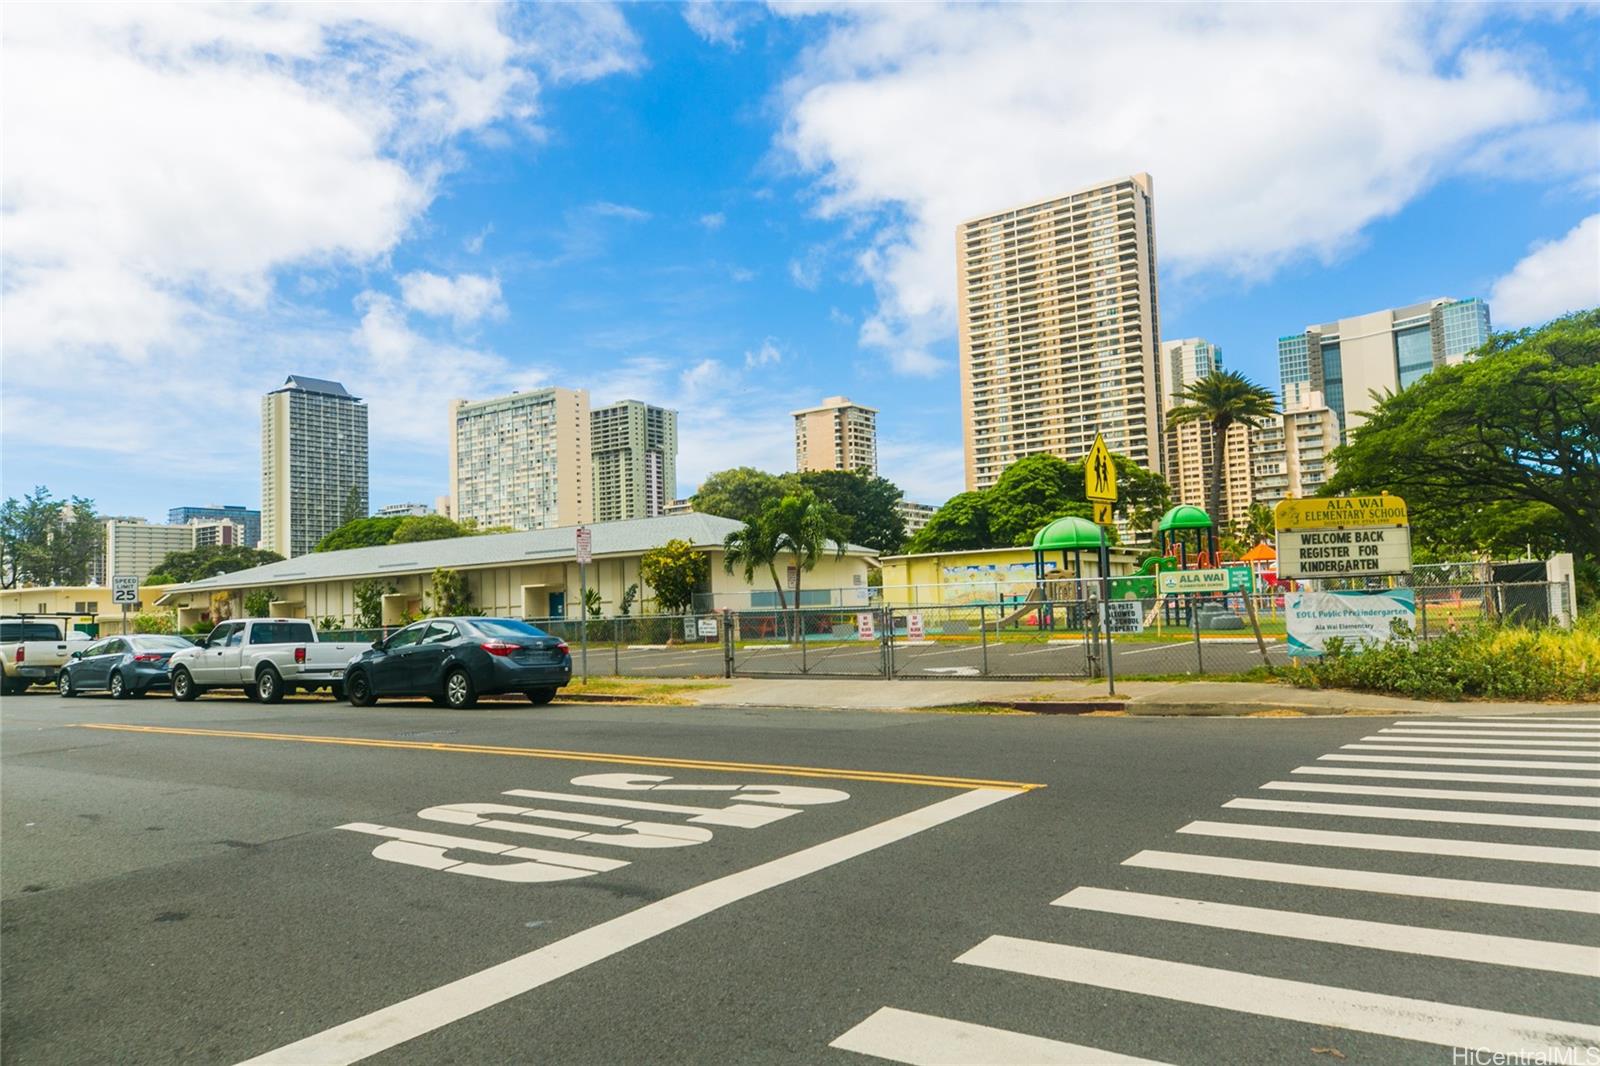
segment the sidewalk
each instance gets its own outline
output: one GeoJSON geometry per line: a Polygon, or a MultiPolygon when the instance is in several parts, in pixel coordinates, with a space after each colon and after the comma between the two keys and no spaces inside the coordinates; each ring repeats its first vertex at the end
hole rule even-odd
{"type": "Polygon", "coordinates": [[[1423,701],[1344,691],[1302,689],[1278,684],[1192,681],[1164,682],[1136,681],[1117,684],[1118,697],[1107,697],[1105,682],[954,680],[884,680],[880,678],[732,678],[718,687],[684,693],[699,705],[803,707],[826,709],[912,710],[978,704],[1018,705],[1038,703],[1044,713],[1082,713],[1097,709],[1122,711],[1130,715],[1173,716],[1241,715],[1272,711],[1291,711],[1311,715],[1372,714],[1468,716],[1581,713],[1600,714],[1600,704],[1423,701]]]}

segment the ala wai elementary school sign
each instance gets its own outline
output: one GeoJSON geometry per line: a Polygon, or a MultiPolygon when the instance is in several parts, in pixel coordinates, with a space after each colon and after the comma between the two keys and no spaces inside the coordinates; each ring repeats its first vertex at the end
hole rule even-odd
{"type": "Polygon", "coordinates": [[[1301,579],[1387,576],[1412,572],[1409,518],[1404,500],[1385,493],[1373,496],[1283,500],[1274,510],[1279,577],[1301,579]]]}

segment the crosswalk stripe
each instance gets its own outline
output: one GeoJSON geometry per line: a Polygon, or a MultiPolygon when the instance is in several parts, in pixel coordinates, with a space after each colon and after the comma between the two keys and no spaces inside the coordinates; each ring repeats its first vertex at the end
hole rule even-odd
{"type": "Polygon", "coordinates": [[[1317,782],[1275,781],[1261,785],[1261,789],[1426,799],[1442,799],[1474,802],[1585,807],[1600,810],[1600,797],[1530,793],[1513,793],[1492,791],[1355,785],[1317,782]]]}
{"type": "Polygon", "coordinates": [[[1499,736],[1484,739],[1472,738],[1405,736],[1387,733],[1380,733],[1361,738],[1362,742],[1376,742],[1398,744],[1416,744],[1447,743],[1474,746],[1497,746],[1518,747],[1576,749],[1600,749],[1600,741],[1573,740],[1563,736],[1537,740],[1505,739],[1499,736]]]}
{"type": "Polygon", "coordinates": [[[832,1042],[830,1046],[891,1061],[922,1066],[968,1066],[973,1063],[1036,1063],[1048,1066],[1078,1066],[1089,1062],[1114,1066],[1163,1066],[1153,1060],[1123,1056],[1099,1049],[885,1006],[832,1042]]]}
{"type": "Polygon", "coordinates": [[[1079,887],[1052,902],[1056,906],[1387,951],[1589,976],[1600,976],[1600,947],[1343,918],[1293,911],[1242,906],[1146,893],[1079,887]]]}
{"type": "Polygon", "coordinates": [[[1263,976],[1173,961],[994,935],[959,957],[956,962],[1244,1013],[1454,1047],[1479,1048],[1510,1055],[1558,1050],[1581,1055],[1583,1048],[1600,1044],[1600,1026],[1522,1015],[1263,976]]]}
{"type": "Polygon", "coordinates": [[[1564,911],[1600,916],[1600,892],[1392,873],[1173,852],[1148,850],[1139,852],[1121,864],[1128,866],[1294,885],[1487,904],[1564,911]]]}
{"type": "Polygon", "coordinates": [[[1379,730],[1380,733],[1397,735],[1428,736],[1478,737],[1482,738],[1497,737],[1531,739],[1543,739],[1578,740],[1600,738],[1600,731],[1512,731],[1502,732],[1486,730],[1430,728],[1388,728],[1379,730]]]}
{"type": "Polygon", "coordinates": [[[1225,838],[1381,851],[1600,868],[1600,850],[1576,848],[1510,844],[1480,841],[1306,829],[1252,824],[1196,821],[1177,829],[1179,833],[1225,838]]]}
{"type": "Polygon", "coordinates": [[[1222,806],[1227,808],[1382,819],[1533,828],[1587,832],[1600,832],[1600,819],[1518,815],[1354,804],[1265,800],[1241,798],[1227,801],[1222,806]]]}
{"type": "Polygon", "coordinates": [[[1483,718],[1445,719],[1422,721],[1414,719],[1400,719],[1393,722],[1394,727],[1424,728],[1428,727],[1506,729],[1562,729],[1593,730],[1600,729],[1600,725],[1592,725],[1584,723],[1600,723],[1600,718],[1545,717],[1541,718],[1516,716],[1487,716],[1483,718]]]}
{"type": "Polygon", "coordinates": [[[1574,770],[1583,771],[1600,771],[1600,763],[1573,763],[1545,762],[1530,760],[1472,759],[1440,758],[1433,757],[1417,758],[1389,756],[1347,755],[1330,754],[1321,756],[1322,760],[1413,764],[1418,765],[1442,765],[1574,770]]]}
{"type": "Polygon", "coordinates": [[[1527,722],[1576,723],[1600,722],[1600,717],[1548,716],[1484,716],[1480,718],[1476,717],[1464,719],[1458,721],[1488,724],[1494,722],[1527,722]]]}
{"type": "Polygon", "coordinates": [[[1454,746],[1446,743],[1417,745],[1405,745],[1385,742],[1380,744],[1346,744],[1341,746],[1341,750],[1370,751],[1400,753],[1448,753],[1478,755],[1508,755],[1571,758],[1596,758],[1600,753],[1596,751],[1572,751],[1549,749],[1528,750],[1524,749],[1496,747],[1488,748],[1478,748],[1454,746]]]}
{"type": "Polygon", "coordinates": [[[1321,766],[1305,766],[1292,769],[1291,773],[1316,775],[1466,782],[1480,782],[1574,788],[1600,788],[1600,781],[1566,777],[1514,774],[1375,769],[1321,766]]]}

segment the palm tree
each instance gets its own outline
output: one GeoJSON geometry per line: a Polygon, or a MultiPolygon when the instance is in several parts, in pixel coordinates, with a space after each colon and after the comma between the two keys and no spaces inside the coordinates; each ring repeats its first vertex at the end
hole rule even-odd
{"type": "Polygon", "coordinates": [[[1186,401],[1168,411],[1168,424],[1173,427],[1190,422],[1203,421],[1210,423],[1212,438],[1212,465],[1209,494],[1209,512],[1220,529],[1221,521],[1226,435],[1231,425],[1242,424],[1253,428],[1277,412],[1272,392],[1236,372],[1218,369],[1190,384],[1183,390],[1182,399],[1186,401]]]}
{"type": "Polygon", "coordinates": [[[1259,544],[1272,538],[1275,532],[1275,522],[1273,510],[1264,503],[1251,503],[1241,526],[1241,537],[1253,546],[1259,544]]]}
{"type": "Polygon", "coordinates": [[[741,529],[728,534],[724,541],[724,568],[727,573],[733,573],[736,567],[740,567],[746,582],[753,583],[756,571],[763,567],[768,569],[777,590],[781,607],[787,611],[787,601],[784,586],[778,576],[775,566],[778,550],[775,533],[761,515],[749,520],[741,529]]]}
{"type": "Polygon", "coordinates": [[[795,560],[795,608],[800,607],[800,574],[813,568],[828,548],[833,547],[835,559],[843,556],[848,529],[846,521],[827,503],[809,492],[786,496],[768,507],[761,518],[774,537],[773,543],[778,553],[789,552],[795,560]]]}

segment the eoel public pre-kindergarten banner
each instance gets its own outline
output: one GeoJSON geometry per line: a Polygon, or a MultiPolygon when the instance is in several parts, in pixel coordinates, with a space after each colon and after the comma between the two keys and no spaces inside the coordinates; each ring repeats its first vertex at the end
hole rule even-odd
{"type": "Polygon", "coordinates": [[[1299,592],[1291,593],[1285,598],[1289,655],[1308,656],[1322,655],[1326,640],[1337,637],[1352,645],[1365,641],[1382,642],[1392,638],[1392,622],[1397,619],[1414,628],[1416,616],[1414,591],[1410,589],[1385,589],[1381,590],[1299,592]]]}

